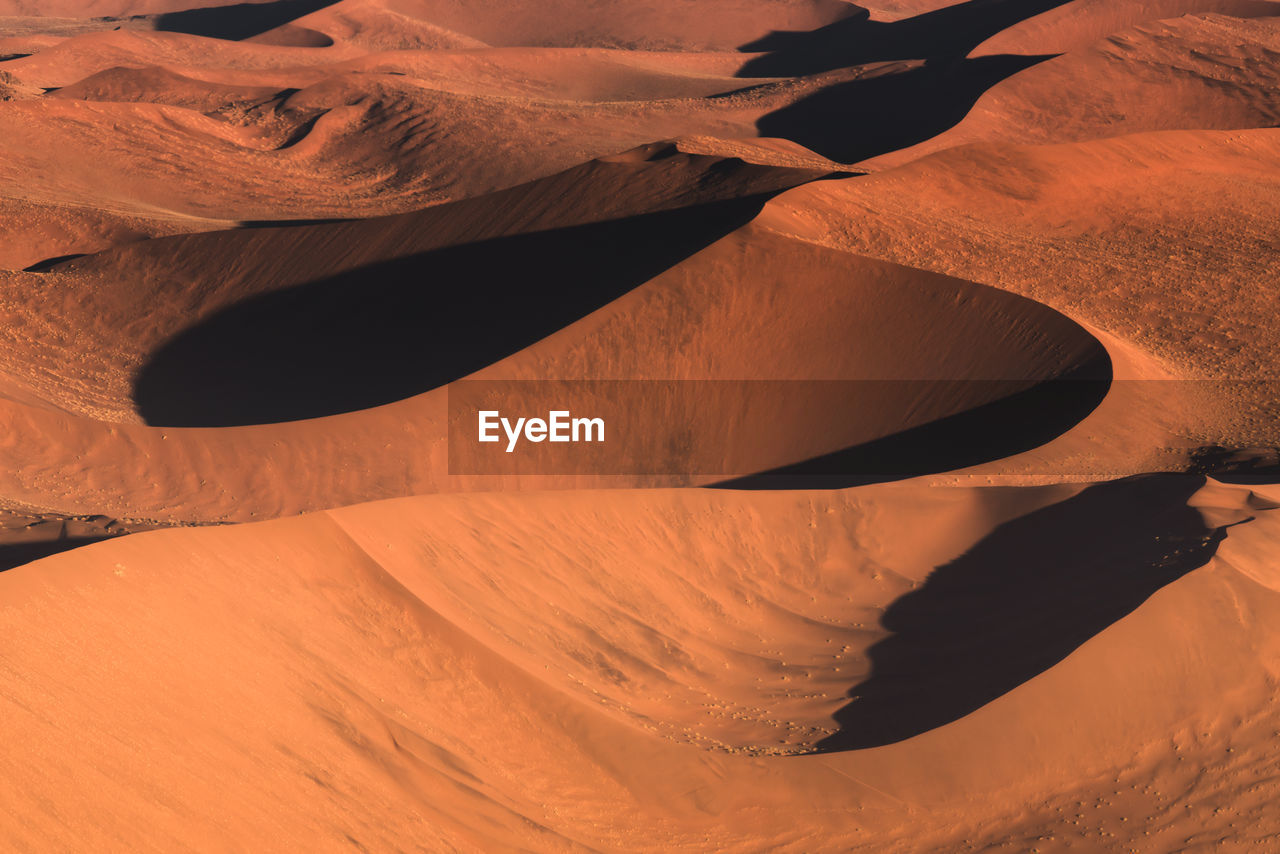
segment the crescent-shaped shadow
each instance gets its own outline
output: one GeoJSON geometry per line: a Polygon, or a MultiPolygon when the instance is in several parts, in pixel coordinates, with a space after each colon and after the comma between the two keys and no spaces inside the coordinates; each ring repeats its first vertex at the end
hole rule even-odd
{"type": "Polygon", "coordinates": [[[754,218],[768,194],[449,247],[361,267],[346,273],[246,299],[181,332],[153,353],[134,381],[134,401],[147,424],[171,427],[220,427],[293,421],[355,411],[393,402],[443,386],[529,346],[612,301],[754,218]]]}
{"type": "Polygon", "coordinates": [[[869,649],[870,676],[849,691],[850,702],[834,715],[840,729],[817,745],[818,752],[864,749],[896,743],[958,720],[1053,667],[1094,636],[1138,608],[1159,589],[1208,562],[1227,535],[1226,527],[1211,527],[1187,501],[1204,483],[1203,476],[1154,474],[1091,486],[1072,498],[1004,524],[960,557],[936,569],[921,587],[901,597],[886,609],[880,623],[892,634],[869,649]]]}

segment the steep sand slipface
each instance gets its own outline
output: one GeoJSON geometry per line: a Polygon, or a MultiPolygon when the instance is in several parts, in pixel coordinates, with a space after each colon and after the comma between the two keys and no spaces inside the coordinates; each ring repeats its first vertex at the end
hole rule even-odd
{"type": "Polygon", "coordinates": [[[1217,14],[1245,19],[1273,17],[1280,13],[1280,5],[1271,0],[1135,0],[1073,0],[1018,23],[993,36],[975,49],[972,56],[1016,53],[1055,54],[1078,49],[1139,24],[1188,15],[1217,14]]]}
{"type": "MultiPolygon", "coordinates": [[[[0,182],[0,204],[15,215],[5,218],[0,262],[13,269],[150,236],[222,228],[246,221],[379,215],[508,187],[655,139],[684,136],[745,137],[761,134],[791,138],[835,159],[860,160],[940,133],[964,115],[970,99],[1031,60],[976,62],[948,103],[930,101],[927,75],[884,104],[881,90],[849,85],[886,69],[837,66],[879,58],[922,63],[951,20],[910,24],[915,37],[886,39],[895,46],[887,55],[840,55],[831,75],[793,78],[767,45],[770,32],[788,33],[821,47],[827,27],[857,25],[860,18],[844,3],[726,3],[712,15],[699,5],[700,29],[679,16],[658,16],[686,40],[636,41],[639,27],[657,39],[648,7],[569,3],[554,16],[542,6],[366,3],[301,4],[291,33],[318,32],[336,43],[319,49],[275,29],[241,42],[201,37],[202,18],[138,19],[119,30],[0,36],[5,68],[24,87],[67,87],[52,98],[0,109],[0,130],[8,141],[0,182]],[[461,35],[451,43],[443,21],[502,32],[498,49],[461,35]],[[920,102],[916,119],[893,107],[905,100],[920,102]],[[112,163],[109,183],[84,164],[112,163]],[[426,33],[397,43],[388,33],[407,33],[406,26],[426,33]],[[750,69],[784,77],[763,86],[750,69]],[[857,115],[872,119],[843,128],[857,115]]],[[[1178,55],[1181,33],[1156,45],[1154,59],[1135,57],[1122,66],[1085,55],[1057,60],[1014,76],[979,104],[973,134],[988,125],[1033,142],[1173,126],[1248,126],[1273,112],[1265,63],[1245,54],[1225,80],[1217,62],[1178,55]],[[1068,122],[1043,130],[1036,115],[1058,115],[1059,90],[1078,91],[1078,75],[1103,77],[1109,91],[1117,74],[1153,62],[1168,66],[1168,74],[1140,73],[1108,103],[1081,102],[1068,122]]],[[[1123,4],[1126,27],[1181,12],[1158,4],[1123,4]]],[[[1196,11],[1265,15],[1271,4],[1243,9],[1228,4],[1200,6],[1196,11]]],[[[966,12],[963,32],[991,29],[977,13],[966,12]]],[[[1108,33],[1101,31],[1056,50],[1082,50],[1108,33]]],[[[999,10],[1014,25],[1033,11],[999,10]]],[[[1031,45],[1004,53],[1043,54],[1050,48],[1031,45]]],[[[1025,24],[1077,7],[1072,2],[1025,24]]],[[[241,15],[246,6],[212,16],[241,15]]]]}
{"type": "Polygon", "coordinates": [[[663,138],[752,136],[757,118],[804,94],[782,85],[746,96],[718,97],[753,85],[733,76],[742,58],[697,55],[669,63],[663,55],[608,51],[533,52],[522,49],[474,54],[367,54],[361,49],[322,51],[203,39],[183,34],[127,30],[76,37],[4,64],[21,86],[58,87],[48,98],[2,105],[0,119],[7,141],[0,195],[59,221],[62,231],[38,227],[39,218],[6,220],[5,256],[15,268],[66,255],[96,251],[112,243],[112,234],[82,213],[130,225],[132,237],[224,228],[243,221],[369,216],[410,210],[508,187],[663,138]],[[113,167],[110,182],[88,165],[106,161],[113,167]]]}
{"type": "MultiPolygon", "coordinates": [[[[779,414],[742,437],[738,468],[678,468],[676,475],[747,474],[812,458],[965,411],[1080,369],[1108,370],[1101,346],[1078,326],[1032,302],[968,284],[748,231],[734,233],[652,279],[601,278],[621,252],[671,251],[667,239],[687,239],[690,214],[713,226],[707,208],[595,227],[590,239],[571,231],[539,231],[498,242],[413,253],[403,243],[363,243],[363,257],[330,258],[307,247],[360,247],[358,223],[180,239],[120,250],[49,272],[30,315],[13,314],[12,379],[46,406],[6,405],[15,436],[32,430],[59,438],[23,455],[12,484],[29,503],[52,508],[90,504],[130,517],[222,520],[274,515],[395,495],[472,488],[557,487],[621,482],[588,477],[469,477],[446,470],[443,385],[493,364],[475,376],[491,379],[829,380],[911,380],[906,398],[899,383],[881,383],[882,404],[779,414]],[[535,317],[529,299],[559,287],[570,314],[535,317]],[[225,257],[227,238],[244,244],[241,263],[210,279],[203,258],[225,257]],[[345,409],[361,411],[293,423],[213,430],[211,425],[279,420],[276,414],[323,415],[345,409]],[[468,275],[514,285],[507,294],[454,291],[468,275]],[[322,286],[311,285],[306,263],[354,272],[322,286]],[[434,306],[449,308],[432,338],[420,336],[434,306]],[[422,304],[422,276],[450,274],[422,304]],[[200,428],[138,426],[135,402],[152,422],[200,428]],[[57,318],[55,328],[77,330],[69,340],[42,328],[57,318]],[[250,470],[234,462],[248,453],[260,462],[250,470]],[[349,299],[361,275],[359,315],[349,299]],[[290,330],[281,349],[276,334],[290,330]]],[[[1066,429],[1088,410],[1051,408],[1030,417],[1052,434],[1066,429]]],[[[514,229],[539,211],[536,195],[507,208],[514,229]]],[[[703,442],[717,448],[716,412],[694,413],[694,428],[707,420],[703,442]]],[[[410,217],[391,224],[421,236],[424,250],[435,238],[410,217]]],[[[597,180],[638,167],[600,164],[597,180]]],[[[769,180],[770,171],[741,167],[742,180],[769,180]]],[[[916,450],[901,460],[910,469],[916,450]]],[[[388,224],[369,225],[382,236],[388,224]]]]}
{"type": "MultiPolygon", "coordinates": [[[[840,0],[713,0],[703,3],[620,2],[588,3],[581,0],[552,0],[548,2],[498,2],[494,0],[386,0],[385,6],[393,11],[436,24],[495,46],[606,46],[733,50],[774,30],[813,29],[856,14],[857,8],[840,0]]],[[[341,3],[332,10],[315,16],[318,20],[347,4],[341,3]]]]}
{"type": "MultiPolygon", "coordinates": [[[[1112,361],[1126,366],[1122,379],[1200,376],[1181,367],[1181,354],[1213,368],[1221,378],[1232,379],[1256,376],[1245,371],[1250,365],[1262,365],[1249,341],[1267,340],[1267,326],[1246,320],[1237,283],[1255,272],[1270,256],[1228,251],[1227,248],[1239,244],[1218,241],[1215,235],[1230,235],[1230,240],[1265,240],[1266,222],[1257,221],[1257,238],[1239,223],[1248,222],[1267,206],[1260,201],[1254,205],[1231,183],[1232,193],[1217,192],[1232,169],[1250,169],[1264,177],[1268,173],[1265,158],[1247,165],[1259,156],[1249,145],[1239,146],[1224,167],[1215,155],[1206,155],[1194,147],[1202,137],[1144,137],[1116,143],[1105,143],[1079,150],[1086,166],[1082,170],[1094,183],[1078,190],[1068,182],[1037,209],[1015,199],[991,210],[1006,229],[1024,220],[1031,233],[1054,225],[1061,209],[1081,213],[1092,209],[1078,200],[1096,197],[1100,191],[1124,199],[1123,179],[1136,151],[1164,177],[1158,185],[1170,195],[1153,220],[1141,197],[1131,197],[1133,213],[1124,227],[1171,242],[1168,250],[1144,237],[1145,243],[1126,238],[1111,222],[1075,225],[1083,237],[1063,243],[1060,277],[1045,279],[1043,258],[1031,254],[1022,268],[1024,293],[1075,315],[1092,329],[1096,329],[1112,351],[1112,361]],[[1171,292],[1194,286],[1202,291],[1206,302],[1220,307],[1213,313],[1168,315],[1167,302],[1135,300],[1120,292],[1109,298],[1106,291],[1085,301],[1082,282],[1109,287],[1129,280],[1131,289],[1144,285],[1148,270],[1158,271],[1158,275],[1169,277],[1171,292]],[[1216,342],[1224,340],[1218,334],[1197,333],[1202,343],[1189,346],[1181,342],[1182,333],[1197,317],[1216,326],[1234,323],[1236,342],[1221,348],[1216,342]],[[1189,244],[1185,232],[1170,232],[1169,218],[1200,219],[1195,228],[1205,236],[1194,254],[1187,254],[1189,244]],[[1217,277],[1194,277],[1192,262],[1210,254],[1221,260],[1211,267],[1217,277]],[[1098,265],[1108,270],[1121,262],[1127,263],[1128,279],[1097,276],[1098,265]],[[1152,344],[1162,340],[1182,346],[1168,355],[1157,351],[1152,361],[1152,344]],[[1101,243],[1093,236],[1098,228],[1111,235],[1112,244],[1101,243]],[[1146,261],[1128,262],[1134,253],[1145,253],[1146,261]],[[1110,180],[1120,189],[1108,190],[1110,180]]],[[[52,418],[65,425],[40,429],[44,435],[74,436],[66,446],[51,446],[38,459],[22,451],[24,463],[14,475],[24,501],[66,512],[107,512],[188,519],[248,518],[322,506],[330,499],[340,504],[392,495],[459,487],[463,483],[441,480],[444,464],[441,420],[443,397],[440,393],[401,405],[403,408],[369,413],[367,417],[345,416],[333,423],[300,424],[278,430],[256,429],[224,438],[215,434],[151,431],[120,425],[118,428],[93,422],[66,422],[64,417],[14,410],[15,424],[52,418]],[[237,447],[252,447],[267,464],[243,481],[231,461],[241,453],[237,447]],[[345,460],[344,469],[352,473],[334,486],[331,478],[315,480],[315,460],[329,458],[345,460]],[[380,449],[404,448],[395,454],[390,469],[373,462],[380,449]],[[81,477],[92,459],[105,473],[81,477]],[[210,477],[213,471],[227,471],[229,474],[210,477]],[[401,422],[403,412],[411,426],[407,428],[401,422]],[[127,437],[118,441],[111,430],[127,437]],[[134,497],[121,498],[132,490],[134,497]]],[[[43,291],[49,301],[39,307],[37,314],[46,317],[66,314],[62,327],[80,330],[77,340],[84,344],[90,335],[103,339],[103,345],[88,349],[99,354],[92,363],[85,363],[79,390],[64,377],[53,382],[49,378],[76,357],[63,342],[34,330],[22,333],[29,342],[13,350],[14,360],[9,376],[15,385],[11,393],[17,400],[45,400],[63,407],[112,420],[129,419],[131,374],[170,336],[180,331],[192,319],[245,299],[256,292],[236,283],[248,282],[257,287],[271,281],[277,287],[304,282],[329,265],[334,272],[380,259],[403,257],[409,245],[343,259],[318,252],[303,237],[312,233],[308,229],[274,232],[269,230],[233,238],[243,246],[230,247],[224,237],[192,238],[190,242],[156,244],[122,253],[117,261],[104,257],[74,263],[48,280],[63,285],[43,291]],[[217,291],[194,282],[178,290],[170,275],[185,275],[179,271],[200,268],[200,257],[221,258],[231,255],[243,259],[245,276],[218,276],[217,291]],[[125,323],[131,334],[124,341],[135,349],[104,361],[101,355],[119,349],[107,340],[119,340],[117,323],[125,323]],[[76,276],[92,278],[96,305],[69,298],[83,289],[73,284],[76,276]],[[317,273],[307,274],[292,258],[314,260],[317,273]],[[292,253],[275,254],[277,240],[284,240],[292,253]],[[124,305],[147,305],[146,312],[125,309],[124,305]],[[173,294],[185,293],[190,301],[171,301],[173,294]],[[278,271],[289,270],[294,278],[281,278],[278,271]],[[125,264],[125,268],[109,273],[112,264],[125,264]],[[69,300],[59,309],[57,299],[69,300]]],[[[676,278],[665,285],[633,294],[632,304],[653,307],[655,338],[632,348],[631,319],[607,336],[604,349],[589,356],[575,340],[601,325],[608,330],[606,311],[574,331],[533,351],[523,365],[539,365],[538,372],[558,363],[557,377],[586,377],[594,375],[583,368],[607,366],[600,377],[832,378],[833,376],[866,376],[855,369],[858,360],[850,356],[846,373],[832,374],[825,370],[831,352],[860,353],[843,342],[837,349],[820,343],[850,338],[832,328],[831,339],[802,333],[786,341],[761,326],[757,341],[738,331],[733,336],[705,339],[718,342],[707,350],[709,361],[695,359],[682,368],[663,355],[671,350],[665,343],[674,340],[669,319],[671,297],[657,297],[656,294],[681,292],[676,278]],[[744,375],[743,353],[765,360],[744,375]],[[718,375],[713,369],[717,361],[731,373],[718,375]],[[792,353],[787,359],[779,359],[777,353],[792,353]],[[700,364],[700,370],[690,372],[690,365],[700,364]]],[[[1127,398],[1114,399],[1101,421],[1094,419],[1089,429],[1076,434],[1087,439],[1082,448],[1074,437],[1063,439],[1069,444],[1040,454],[1030,463],[1006,470],[1055,474],[1092,474],[1100,471],[1095,460],[1099,449],[1115,444],[1124,450],[1115,457],[1138,453],[1138,460],[1120,472],[1178,465],[1178,456],[1199,446],[1229,439],[1247,444],[1267,444],[1270,434],[1264,401],[1233,400],[1216,387],[1180,387],[1175,398],[1165,393],[1142,394],[1137,407],[1127,398]],[[1172,460],[1157,454],[1163,447],[1177,452],[1172,460]]],[[[839,201],[840,212],[825,238],[810,231],[813,222],[822,222],[824,205],[806,202],[798,214],[785,213],[796,193],[820,199],[824,194],[843,194],[863,188],[870,193],[880,186],[893,187],[926,166],[920,165],[871,179],[820,183],[778,200],[768,208],[762,224],[813,240],[833,240],[848,227],[842,223],[874,223],[885,211],[898,210],[900,222],[912,222],[919,213],[904,213],[901,200],[922,198],[917,190],[893,191],[875,201],[873,214],[850,220],[848,212],[856,202],[839,201]]],[[[246,371],[221,369],[219,342],[233,340],[215,333],[188,349],[187,356],[203,354],[204,362],[217,370],[202,377],[182,372],[202,363],[188,358],[170,362],[181,369],[159,385],[175,393],[184,390],[192,404],[200,404],[202,388],[216,388],[218,382],[257,383],[265,400],[275,397],[279,388],[266,382],[290,382],[289,369],[277,371],[273,377],[262,377],[253,358],[242,359],[246,371]]],[[[424,382],[408,360],[395,362],[409,369],[408,379],[420,384],[403,384],[394,372],[381,371],[391,393],[382,400],[411,397],[468,371],[438,374],[439,382],[424,382]]],[[[732,315],[693,319],[707,329],[747,329],[760,318],[775,316],[776,308],[752,307],[753,303],[735,309],[732,315]]],[[[990,167],[958,179],[953,205],[965,205],[982,195],[971,193],[966,182],[1001,186],[1001,181],[1013,180],[1017,172],[997,167],[1000,178],[973,177],[994,174],[990,167]]],[[[766,458],[779,464],[841,447],[837,440],[830,446],[790,445],[792,434],[782,433],[782,445],[771,445],[766,458]]],[[[918,256],[904,253],[922,251],[926,244],[917,229],[870,231],[879,241],[898,233],[903,253],[896,258],[919,265],[918,256]]],[[[1001,256],[997,277],[990,266],[965,269],[966,274],[1013,288],[1019,267],[1001,256]]],[[[367,382],[338,383],[330,372],[310,372],[300,367],[292,377],[317,382],[328,393],[359,387],[367,382]]],[[[1049,173],[1071,175],[1077,171],[1074,149],[1029,149],[1036,157],[1059,157],[1068,159],[1049,173]]],[[[727,248],[718,264],[724,288],[738,278],[741,261],[727,248]]],[[[900,335],[912,341],[920,329],[939,320],[937,310],[923,311],[917,320],[898,314],[915,331],[900,335]]],[[[334,248],[362,244],[359,238],[326,241],[325,229],[359,229],[358,225],[317,227],[318,246],[327,243],[334,248]]],[[[516,376],[517,378],[549,375],[522,368],[519,358],[489,376],[516,376]]],[[[779,284],[799,270],[810,269],[815,264],[797,259],[794,268],[777,271],[779,284]]],[[[955,351],[946,347],[923,351],[944,365],[955,351]]],[[[580,218],[569,222],[589,221],[592,216],[591,195],[583,196],[580,218]]],[[[881,246],[836,244],[870,254],[883,254],[881,246]]],[[[956,241],[967,241],[971,214],[961,221],[956,241]]],[[[948,257],[981,258],[966,248],[960,257],[939,251],[929,263],[948,257]]],[[[250,315],[270,324],[272,303],[250,315]]],[[[539,201],[516,207],[538,217],[539,201]]],[[[934,198],[944,199],[945,182],[934,182],[934,198]]],[[[868,434],[834,432],[843,439],[868,438],[868,434]]],[[[1248,191],[1266,196],[1266,183],[1252,185],[1248,191]]],[[[1248,291],[1246,299],[1265,300],[1265,291],[1248,291]]],[[[910,365],[898,358],[868,364],[910,365]]],[[[830,283],[831,294],[848,287],[843,282],[830,283]]],[[[631,317],[629,309],[615,307],[616,317],[631,317]]],[[[926,232],[929,240],[941,239],[946,231],[926,232]]],[[[826,320],[841,322],[839,313],[824,312],[826,320]]],[[[690,269],[709,282],[706,271],[696,265],[690,269]]],[[[1042,237],[1025,244],[1038,253],[1042,237]]],[[[883,325],[882,331],[898,336],[896,325],[883,325]]],[[[1252,136],[1265,148],[1266,131],[1252,136]]],[[[470,371],[486,364],[484,359],[472,360],[470,371]]],[[[489,486],[515,486],[519,481],[490,483],[489,486]]],[[[767,170],[749,181],[767,180],[767,170]]],[[[706,291],[709,307],[719,301],[706,291]]],[[[856,266],[863,263],[848,259],[837,262],[856,266]]],[[[158,423],[201,423],[166,419],[158,423]]],[[[357,365],[338,366],[338,370],[352,371],[357,365]]],[[[670,177],[677,177],[682,167],[673,167],[670,177]]],[[[792,256],[783,252],[784,269],[792,256]]],[[[856,343],[866,337],[862,332],[852,338],[856,343]]],[[[464,225],[456,240],[469,234],[464,225]]],[[[746,190],[750,184],[728,184],[746,190]]],[[[1103,464],[1102,471],[1114,470],[1111,464],[1103,464]]],[[[396,246],[395,239],[388,238],[388,247],[396,246]]],[[[672,182],[680,187],[687,177],[672,182]]],[[[973,211],[984,209],[975,201],[973,211]]],[[[1034,169],[1025,170],[1031,176],[1038,174],[1034,169]]],[[[681,317],[687,317],[688,309],[682,309],[681,317]]],[[[217,397],[207,396],[204,405],[217,397]]],[[[796,327],[804,330],[808,320],[796,327]]],[[[964,158],[962,153],[947,156],[964,158]]]]}
{"type": "Polygon", "coordinates": [[[989,88],[957,126],[916,145],[872,159],[859,166],[877,170],[903,164],[937,151],[975,142],[1050,143],[1085,141],[1147,131],[1198,129],[1246,129],[1275,126],[1280,120],[1280,102],[1277,95],[1277,49],[1280,45],[1280,17],[1246,20],[1218,15],[1192,15],[1171,20],[1157,21],[1118,31],[1106,38],[1049,59],[989,88]]]}
{"type": "MultiPolygon", "coordinates": [[[[10,747],[3,753],[7,844],[81,844],[138,851],[189,844],[218,847],[283,835],[312,849],[397,847],[409,838],[431,847],[643,850],[954,850],[1012,839],[1163,847],[1218,839],[1241,848],[1257,843],[1274,782],[1270,726],[1277,598],[1272,578],[1257,575],[1256,556],[1276,547],[1272,502],[1249,490],[1178,477],[1081,489],[950,490],[879,487],[846,494],[658,492],[420,498],[243,528],[147,534],[57,557],[0,576],[10,747]],[[876,749],[796,758],[742,755],[811,743],[868,667],[911,666],[873,624],[888,603],[899,620],[926,613],[991,653],[1017,681],[998,700],[922,736],[876,749]],[[1030,586],[1021,537],[1059,544],[1058,554],[1030,586]],[[1077,533],[1080,522],[1103,530],[1086,546],[1077,533]],[[1199,768],[1213,776],[1183,797],[1199,768]],[[1136,538],[1150,565],[1134,565],[1136,538]],[[1039,598],[1060,581],[1065,594],[1039,598]]],[[[916,690],[963,690],[964,666],[951,684],[914,683],[916,690]]],[[[929,672],[908,669],[905,686],[929,672]]]]}
{"type": "Polygon", "coordinates": [[[1235,132],[1179,132],[1136,135],[1084,144],[1041,146],[974,145],[957,148],[866,179],[815,184],[789,193],[770,204],[759,224],[786,234],[855,252],[985,282],[1040,301],[1139,348],[1181,376],[1232,379],[1273,377],[1271,350],[1276,341],[1272,291],[1262,284],[1275,278],[1275,227],[1268,212],[1280,179],[1275,166],[1280,133],[1270,128],[1235,132]]]}
{"type": "Polygon", "coordinates": [[[816,184],[787,193],[769,204],[757,224],[785,235],[993,285],[1053,306],[1097,336],[1110,352],[1116,380],[1105,403],[1077,430],[1027,456],[1026,470],[1080,472],[1099,456],[1089,445],[1109,447],[1145,470],[1177,467],[1178,449],[1199,445],[1264,446],[1276,445],[1273,349],[1276,343],[1274,293],[1260,284],[1275,279],[1275,228],[1268,213],[1276,195],[1275,148],[1280,137],[1271,130],[1145,134],[1083,144],[1029,147],[985,144],[959,147],[865,179],[816,184]]]}

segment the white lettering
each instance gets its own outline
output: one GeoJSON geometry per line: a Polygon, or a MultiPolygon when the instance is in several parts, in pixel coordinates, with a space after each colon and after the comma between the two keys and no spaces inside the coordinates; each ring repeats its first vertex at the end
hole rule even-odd
{"type": "Polygon", "coordinates": [[[479,411],[479,442],[498,442],[500,438],[496,435],[491,435],[489,431],[496,430],[499,425],[496,419],[499,415],[499,411],[479,411]]]}
{"type": "Polygon", "coordinates": [[[517,420],[513,429],[508,419],[502,417],[501,422],[509,440],[506,450],[507,453],[512,453],[518,440],[521,429],[524,424],[526,419],[522,417],[517,420]]]}
{"type": "Polygon", "coordinates": [[[500,412],[495,410],[481,410],[478,416],[478,441],[486,443],[501,441],[497,431],[500,426],[507,439],[506,452],[513,453],[521,438],[534,443],[549,441],[557,443],[604,442],[605,423],[603,418],[572,418],[569,410],[551,410],[547,420],[536,417],[511,419],[502,417],[500,412]]]}
{"type": "Polygon", "coordinates": [[[604,422],[602,418],[578,418],[572,420],[572,442],[604,442],[604,422]],[[585,438],[579,439],[579,427],[584,428],[585,438]],[[592,430],[593,426],[596,430],[594,439],[592,430]]]}
{"type": "Polygon", "coordinates": [[[549,441],[554,442],[567,442],[571,441],[569,433],[567,431],[570,425],[569,418],[570,412],[566,410],[558,410],[549,412],[550,424],[550,430],[549,441]]]}

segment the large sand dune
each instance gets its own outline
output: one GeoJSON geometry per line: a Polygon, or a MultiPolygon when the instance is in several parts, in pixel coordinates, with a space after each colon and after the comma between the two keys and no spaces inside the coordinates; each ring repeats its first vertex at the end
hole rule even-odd
{"type": "Polygon", "coordinates": [[[1261,841],[1274,788],[1275,577],[1256,563],[1276,545],[1266,493],[1175,476],[1084,487],[948,490],[881,487],[846,493],[623,492],[409,499],[235,529],[149,534],[81,550],[2,575],[9,744],[4,754],[8,844],[39,846],[93,838],[101,848],[233,847],[277,838],[285,848],[424,848],[582,850],[981,850],[1004,842],[1173,847],[1224,842],[1242,850],[1261,841]],[[938,661],[939,640],[964,643],[938,661]]]}
{"type": "Polygon", "coordinates": [[[1280,4],[1266,0],[882,0],[858,6],[838,0],[362,0],[217,3],[184,0],[0,1],[0,701],[9,730],[0,758],[0,846],[17,850],[840,851],[1266,851],[1276,840],[1280,421],[1277,417],[1280,4]],[[525,414],[552,409],[570,389],[608,410],[624,446],[557,467],[459,456],[458,404],[479,387],[525,414]]]}

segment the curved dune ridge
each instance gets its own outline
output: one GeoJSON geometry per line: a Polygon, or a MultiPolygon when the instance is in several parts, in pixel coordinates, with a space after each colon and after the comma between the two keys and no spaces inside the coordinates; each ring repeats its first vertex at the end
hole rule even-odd
{"type": "MultiPolygon", "coordinates": [[[[457,379],[877,380],[880,405],[856,399],[833,410],[804,411],[746,438],[727,473],[745,474],[801,462],[975,409],[1080,371],[1105,381],[1108,358],[1095,338],[1054,311],[997,290],[746,231],[731,233],[763,203],[754,197],[623,217],[630,204],[662,205],[651,193],[612,196],[607,220],[564,195],[625,176],[720,169],[723,177],[700,194],[793,182],[806,175],[676,154],[653,161],[598,163],[540,186],[390,220],[234,232],[152,241],[25,276],[45,298],[9,318],[10,400],[1,405],[16,434],[34,430],[52,437],[19,475],[29,503],[76,512],[87,506],[132,518],[242,520],[402,494],[464,489],[633,483],[561,477],[491,479],[450,474],[445,460],[445,384],[457,379]],[[446,228],[493,235],[482,242],[452,246],[446,228]],[[493,283],[488,291],[452,292],[467,276],[493,283]],[[354,475],[344,485],[319,460],[337,461],[354,475]],[[550,307],[539,296],[559,287],[562,302],[550,307]],[[250,470],[234,462],[247,452],[261,463],[250,470]],[[371,274],[353,301],[354,277],[371,274]],[[73,472],[89,475],[67,490],[73,472]],[[236,267],[215,266],[234,255],[236,267]],[[227,431],[226,424],[260,424],[227,431]]],[[[1071,400],[1021,411],[1018,431],[1058,433],[1088,413],[1090,400],[1071,400]]],[[[953,452],[976,463],[1008,453],[1011,435],[994,443],[960,442],[953,452]]],[[[939,466],[915,459],[927,448],[908,446],[898,453],[905,471],[939,466]]],[[[691,413],[694,425],[716,425],[717,412],[691,413]]]]}
{"type": "Polygon", "coordinates": [[[1123,30],[1091,46],[1055,57],[993,86],[978,99],[970,113],[953,128],[915,146],[876,158],[862,166],[875,169],[909,162],[929,153],[976,142],[1036,143],[1084,141],[1147,131],[1198,129],[1246,129],[1276,126],[1280,121],[1280,105],[1276,93],[1276,48],[1280,41],[1280,19],[1269,17],[1247,20],[1219,15],[1191,15],[1123,30]],[[1076,93],[1068,101],[1061,98],[1064,90],[1076,93]]]}
{"type": "MultiPolygon", "coordinates": [[[[1045,5],[928,9],[898,22],[869,21],[844,3],[764,3],[776,20],[751,4],[731,3],[710,19],[730,44],[619,45],[575,28],[571,47],[549,46],[520,30],[528,23],[557,21],[542,4],[508,7],[386,4],[285,4],[298,26],[336,40],[332,47],[280,46],[254,36],[232,40],[200,36],[196,25],[166,27],[150,7],[113,9],[119,28],[34,38],[23,27],[40,29],[42,17],[0,33],[4,70],[23,86],[65,90],[0,112],[8,155],[0,176],[0,205],[7,211],[0,263],[16,269],[145,237],[223,227],[245,220],[310,219],[398,212],[511,186],[659,138],[770,136],[790,139],[836,161],[866,160],[932,138],[960,120],[987,88],[1020,80],[1052,51],[1085,51],[1049,63],[1100,65],[1087,54],[1110,29],[1068,46],[1035,42],[954,63],[986,34],[1068,13],[1088,18],[1095,8],[1078,0],[1035,15],[1045,5]],[[510,29],[496,48],[475,40],[455,45],[350,41],[374,12],[404,21],[464,15],[510,29]],[[106,185],[82,164],[109,162],[113,181],[106,185]],[[729,22],[751,24],[738,34],[729,22]]],[[[1248,56],[1242,57],[1238,99],[1215,92],[1222,70],[1167,40],[1170,97],[1188,102],[1178,126],[1196,126],[1218,113],[1217,126],[1244,126],[1269,97],[1247,89],[1268,86],[1248,56]]],[[[1190,11],[1269,17],[1272,4],[1148,8],[1150,4],[1120,3],[1124,27],[1190,11]]],[[[1077,78],[1055,79],[1016,85],[1018,99],[1076,89],[1077,78]]],[[[599,26],[652,19],[639,6],[620,17],[612,5],[589,5],[599,26]]],[[[1149,98],[1140,105],[1152,115],[1145,126],[1116,127],[1114,132],[1170,126],[1176,112],[1149,98]]],[[[257,7],[245,3],[206,13],[217,21],[257,7]]],[[[1033,141],[1080,138],[1073,125],[1033,141]]],[[[1037,116],[1056,116],[1055,104],[1036,103],[1037,116]]],[[[1093,72],[1113,79],[1116,69],[1099,68],[1093,72]]],[[[1146,65],[1135,58],[1121,72],[1146,65]]]]}
{"type": "Polygon", "coordinates": [[[1274,786],[1273,715],[1276,579],[1256,565],[1277,537],[1267,493],[1176,476],[1087,487],[946,490],[872,487],[848,493],[623,492],[417,498],[232,529],[163,532],[90,547],[1,575],[7,660],[6,716],[13,740],[3,756],[6,808],[29,819],[4,825],[6,842],[17,846],[95,838],[106,846],[235,845],[282,833],[292,846],[398,848],[406,837],[428,847],[661,850],[724,847],[743,850],[976,850],[1012,838],[1166,846],[1229,840],[1242,847],[1261,843],[1274,786]],[[890,745],[787,758],[831,738],[834,721],[881,718],[890,745]],[[936,632],[951,633],[991,666],[936,661],[936,632]],[[1055,554],[1036,583],[1027,584],[1027,541],[1055,554]],[[933,699],[944,720],[920,720],[920,698],[933,699]],[[75,808],[72,826],[52,811],[75,808]]]}
{"type": "Polygon", "coordinates": [[[20,850],[306,849],[607,851],[1264,850],[1275,835],[1280,516],[1276,301],[1280,4],[1266,0],[883,0],[855,6],[842,0],[335,0],[232,3],[168,0],[0,1],[0,697],[9,731],[0,766],[0,846],[20,850]],[[500,388],[504,410],[543,414],[563,388],[603,388],[625,451],[552,470],[460,463],[454,404],[474,387],[500,388]]]}

